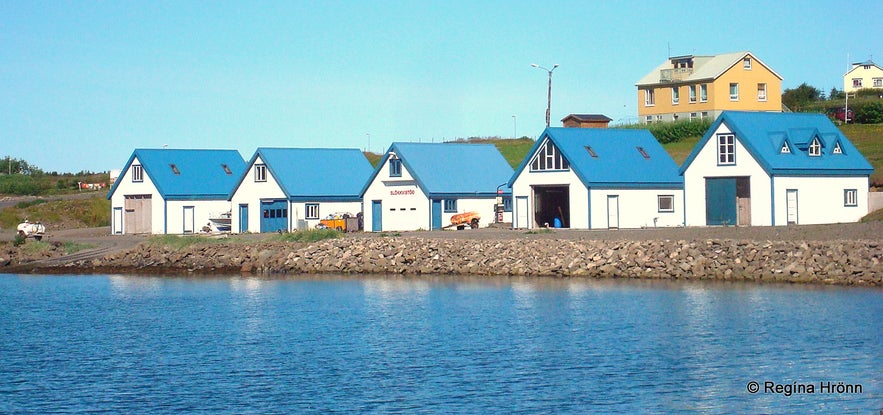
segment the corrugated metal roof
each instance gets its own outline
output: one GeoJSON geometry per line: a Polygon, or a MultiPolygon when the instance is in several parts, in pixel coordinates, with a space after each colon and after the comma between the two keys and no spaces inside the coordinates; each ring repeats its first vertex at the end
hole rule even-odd
{"type": "MultiPolygon", "coordinates": [[[[245,162],[237,150],[193,149],[136,149],[125,165],[123,172],[127,171],[136,159],[164,199],[211,199],[226,198],[230,191],[238,182],[239,177],[245,169],[245,162]]],[[[107,194],[109,199],[120,183],[119,179],[107,194]]]]}
{"type": "Polygon", "coordinates": [[[373,170],[372,166],[361,151],[357,149],[277,148],[258,148],[249,163],[249,167],[259,156],[285,193],[292,199],[302,198],[314,200],[329,199],[358,199],[363,186],[373,170]]]}
{"type": "Polygon", "coordinates": [[[653,70],[640,79],[636,84],[638,86],[679,83],[685,83],[716,79],[734,65],[741,63],[743,58],[747,55],[751,55],[755,63],[764,66],[780,79],[783,79],[774,70],[762,62],[755,56],[748,51],[737,52],[707,56],[693,56],[693,73],[676,82],[662,82],[661,77],[661,71],[665,69],[672,69],[671,58],[665,61],[653,70]]]}
{"type": "Polygon", "coordinates": [[[549,127],[542,134],[517,170],[510,183],[524,170],[542,144],[547,140],[551,141],[561,152],[570,164],[570,167],[586,187],[609,186],[636,187],[683,187],[683,178],[679,175],[677,166],[670,156],[649,131],[641,129],[584,129],[549,127]]]}
{"type": "MultiPolygon", "coordinates": [[[[407,143],[397,142],[392,144],[374,174],[382,168],[391,150],[399,157],[407,170],[417,181],[419,185],[429,196],[446,195],[475,195],[488,196],[496,194],[499,184],[506,184],[514,171],[493,144],[422,143],[407,143]]],[[[504,192],[512,194],[509,189],[505,187],[504,192]]]]}
{"type": "Polygon", "coordinates": [[[698,153],[712,137],[721,123],[725,124],[765,170],[769,174],[818,175],[870,175],[873,171],[873,167],[850,141],[824,114],[725,111],[718,118],[681,167],[679,171],[684,172],[695,158],[698,153]],[[813,139],[818,139],[822,147],[820,156],[809,156],[808,148],[813,139]],[[782,142],[788,142],[791,149],[790,153],[781,153],[782,142]],[[839,144],[842,154],[834,154],[834,148],[839,144]]]}

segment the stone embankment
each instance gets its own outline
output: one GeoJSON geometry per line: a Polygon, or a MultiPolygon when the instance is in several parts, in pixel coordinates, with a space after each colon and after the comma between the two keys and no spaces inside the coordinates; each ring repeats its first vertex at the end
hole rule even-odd
{"type": "Polygon", "coordinates": [[[261,274],[336,273],[531,276],[721,280],[779,281],[852,285],[883,286],[883,242],[875,240],[813,241],[657,240],[637,241],[615,240],[460,240],[431,239],[408,237],[342,238],[309,243],[296,243],[257,241],[252,243],[226,242],[193,245],[180,249],[151,244],[142,244],[131,250],[95,259],[75,261],[55,267],[55,272],[69,270],[101,272],[162,272],[217,273],[237,272],[261,274]]]}

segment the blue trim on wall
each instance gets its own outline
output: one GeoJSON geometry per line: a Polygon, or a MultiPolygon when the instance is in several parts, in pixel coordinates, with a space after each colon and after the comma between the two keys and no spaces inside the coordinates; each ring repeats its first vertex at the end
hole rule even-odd
{"type": "Polygon", "coordinates": [[[587,200],[588,206],[587,204],[588,216],[588,229],[592,229],[592,213],[591,198],[592,189],[591,187],[587,187],[587,196],[588,194],[587,200]]]}
{"type": "MultiPolygon", "coordinates": [[[[775,189],[774,182],[775,176],[771,175],[770,177],[771,199],[771,226],[776,226],[776,222],[775,213],[776,212],[775,205],[776,205],[775,200],[775,189]]],[[[786,213],[786,225],[787,223],[787,211],[786,213]]]]}
{"type": "MultiPolygon", "coordinates": [[[[163,200],[164,208],[164,227],[163,234],[168,234],[167,228],[168,224],[168,208],[167,203],[169,202],[165,199],[163,200]]],[[[151,210],[151,215],[152,213],[152,208],[151,210]]],[[[151,222],[152,224],[152,219],[151,222]]]]}

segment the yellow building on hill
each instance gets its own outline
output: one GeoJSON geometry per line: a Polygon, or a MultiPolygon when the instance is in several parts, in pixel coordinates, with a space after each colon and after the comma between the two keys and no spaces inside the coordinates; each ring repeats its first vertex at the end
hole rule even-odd
{"type": "Polygon", "coordinates": [[[748,51],[709,56],[690,55],[671,57],[637,82],[637,102],[639,122],[646,123],[705,118],[715,118],[725,110],[782,112],[781,91],[782,77],[748,51]]]}

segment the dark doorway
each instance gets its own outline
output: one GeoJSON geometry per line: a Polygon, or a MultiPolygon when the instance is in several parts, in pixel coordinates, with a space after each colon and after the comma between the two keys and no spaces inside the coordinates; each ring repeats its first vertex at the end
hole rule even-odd
{"type": "Polygon", "coordinates": [[[538,227],[555,227],[570,228],[569,198],[569,186],[533,186],[534,202],[534,225],[538,227]]]}

